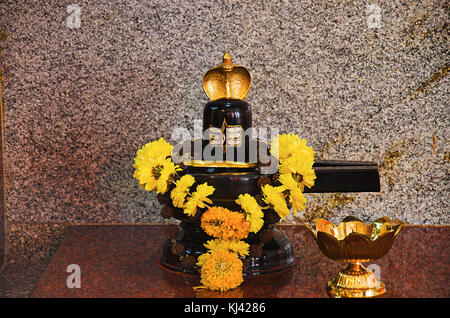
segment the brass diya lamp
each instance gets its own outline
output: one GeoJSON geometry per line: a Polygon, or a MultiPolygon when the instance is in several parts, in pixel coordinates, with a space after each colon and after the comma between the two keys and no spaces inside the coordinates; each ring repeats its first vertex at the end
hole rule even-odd
{"type": "Polygon", "coordinates": [[[395,238],[403,227],[403,223],[394,224],[386,217],[379,218],[370,224],[365,223],[359,219],[353,216],[348,216],[341,221],[337,226],[328,220],[322,219],[317,220],[314,228],[308,225],[307,226],[324,255],[333,260],[348,263],[348,267],[340,271],[336,277],[327,283],[327,291],[329,296],[337,298],[344,297],[352,298],[371,297],[382,295],[386,292],[385,285],[383,282],[377,280],[373,272],[364,267],[363,263],[372,261],[385,256],[390,249],[395,238]]]}

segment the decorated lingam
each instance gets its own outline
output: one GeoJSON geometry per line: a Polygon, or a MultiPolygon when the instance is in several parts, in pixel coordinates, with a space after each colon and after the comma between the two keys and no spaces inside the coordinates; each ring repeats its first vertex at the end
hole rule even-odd
{"type": "Polygon", "coordinates": [[[286,236],[274,226],[281,220],[304,210],[306,202],[305,192],[370,191],[379,191],[379,177],[376,163],[347,161],[315,161],[313,148],[307,145],[307,141],[294,134],[277,134],[264,141],[257,138],[252,127],[252,114],[250,105],[244,100],[251,86],[251,76],[246,68],[232,63],[230,55],[226,53],[223,57],[223,63],[207,71],[203,78],[203,88],[210,100],[203,108],[203,136],[171,145],[162,138],[148,143],[138,150],[134,165],[135,171],[134,176],[144,190],[157,192],[157,199],[162,206],[161,216],[171,221],[166,232],[168,239],[165,243],[159,263],[162,268],[175,272],[200,276],[201,288],[224,291],[238,287],[246,277],[285,272],[293,267],[296,261],[292,244],[286,236]]]}
{"type": "Polygon", "coordinates": [[[250,74],[244,67],[232,64],[230,55],[225,53],[222,64],[206,72],[203,79],[203,87],[210,100],[204,107],[203,120],[203,138],[188,140],[173,146],[162,139],[148,143],[138,150],[134,165],[136,178],[145,190],[157,192],[158,201],[163,205],[161,213],[164,218],[180,220],[179,225],[172,223],[167,230],[168,239],[164,247],[160,263],[163,268],[177,272],[200,275],[202,286],[212,290],[227,290],[240,285],[244,277],[286,271],[295,264],[293,246],[283,233],[275,229],[275,224],[292,212],[303,211],[306,201],[303,194],[305,187],[312,187],[316,178],[314,170],[314,152],[304,139],[292,134],[277,135],[268,144],[253,137],[251,107],[243,100],[247,94],[251,84],[250,74]]]}

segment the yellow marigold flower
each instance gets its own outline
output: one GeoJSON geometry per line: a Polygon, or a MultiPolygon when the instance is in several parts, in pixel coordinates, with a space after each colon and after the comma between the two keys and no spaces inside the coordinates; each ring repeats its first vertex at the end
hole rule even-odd
{"type": "MultiPolygon", "coordinates": [[[[196,298],[224,298],[224,296],[223,292],[219,291],[208,290],[206,287],[202,286],[200,287],[194,287],[195,295],[196,298]]],[[[236,289],[226,291],[226,298],[244,298],[244,290],[241,288],[234,288],[236,289]]]]}
{"type": "Polygon", "coordinates": [[[173,170],[179,167],[170,165],[171,159],[168,158],[171,154],[173,147],[162,138],[161,139],[146,144],[140,149],[137,152],[133,166],[135,169],[134,177],[138,180],[140,185],[147,191],[151,191],[157,188],[160,193],[163,193],[166,186],[164,185],[171,176],[173,170]],[[157,182],[162,174],[163,178],[157,185],[157,182]]]}
{"type": "MultiPolygon", "coordinates": [[[[171,144],[167,142],[161,137],[159,140],[151,142],[143,146],[142,151],[147,155],[155,159],[159,159],[160,158],[164,159],[170,156],[174,147],[171,144]]],[[[138,154],[139,156],[139,152],[138,150],[138,154]]]]}
{"type": "Polygon", "coordinates": [[[178,165],[175,165],[171,160],[167,160],[163,165],[160,171],[160,175],[156,182],[156,185],[157,193],[163,194],[167,192],[168,188],[168,184],[173,181],[173,176],[176,172],[181,170],[178,165]]]}
{"type": "Polygon", "coordinates": [[[147,191],[151,191],[155,190],[159,178],[165,165],[167,167],[171,161],[168,157],[168,159],[160,160],[142,161],[135,165],[136,169],[134,176],[139,182],[141,186],[147,191]]]}
{"type": "Polygon", "coordinates": [[[300,189],[295,189],[290,192],[289,201],[291,205],[295,215],[297,216],[297,211],[303,211],[305,208],[305,204],[307,200],[303,193],[300,189]]]}
{"type": "Polygon", "coordinates": [[[226,251],[216,251],[203,258],[203,262],[200,273],[201,277],[201,284],[211,290],[217,290],[224,291],[235,288],[243,282],[243,262],[238,258],[237,254],[226,251]]]}
{"type": "Polygon", "coordinates": [[[250,223],[250,232],[257,233],[261,228],[263,226],[264,220],[263,221],[264,214],[261,208],[258,204],[255,198],[249,194],[240,194],[235,202],[240,205],[242,209],[246,215],[246,221],[250,223]]]}
{"type": "Polygon", "coordinates": [[[171,156],[171,151],[172,153],[173,146],[168,143],[162,138],[158,139],[160,140],[155,141],[145,144],[142,148],[138,150],[135,159],[134,167],[138,169],[141,164],[149,164],[153,166],[157,163],[163,162],[167,157],[171,156]]]}
{"type": "Polygon", "coordinates": [[[289,189],[287,190],[291,190],[299,187],[299,185],[290,172],[286,173],[280,173],[278,180],[280,181],[284,188],[284,190],[289,189]]]}
{"type": "Polygon", "coordinates": [[[227,251],[235,253],[243,257],[249,255],[249,244],[243,241],[235,239],[216,239],[207,241],[204,245],[208,250],[211,253],[219,251],[227,251]]]}
{"type": "Polygon", "coordinates": [[[298,135],[292,134],[281,134],[273,138],[270,144],[270,151],[272,155],[279,159],[280,163],[281,162],[294,154],[300,145],[300,139],[298,135]]]}
{"type": "Polygon", "coordinates": [[[301,188],[298,183],[293,177],[291,173],[283,174],[279,175],[279,180],[285,188],[285,189],[289,190],[289,201],[296,216],[298,211],[302,211],[305,207],[306,199],[303,193],[301,188]]]}
{"type": "Polygon", "coordinates": [[[300,139],[298,135],[292,134],[281,134],[274,138],[270,144],[271,148],[271,154],[279,159],[280,163],[282,163],[287,159],[293,156],[300,159],[302,161],[309,162],[314,161],[314,152],[312,147],[308,147],[306,139],[300,139]]]}
{"type": "Polygon", "coordinates": [[[171,191],[171,196],[172,202],[175,207],[182,208],[184,204],[185,200],[190,188],[194,183],[196,179],[192,176],[188,174],[187,174],[183,176],[176,182],[176,184],[175,188],[171,191]]]}
{"type": "Polygon", "coordinates": [[[195,264],[199,267],[202,267],[206,261],[211,255],[212,254],[208,252],[208,253],[201,254],[197,259],[197,263],[195,264]]]}
{"type": "Polygon", "coordinates": [[[291,213],[288,207],[284,196],[282,192],[286,189],[282,186],[278,187],[274,187],[268,184],[262,187],[263,200],[266,204],[271,205],[277,214],[283,219],[291,213]]]}
{"type": "Polygon", "coordinates": [[[205,204],[212,204],[212,200],[207,197],[215,191],[215,187],[209,185],[205,182],[206,183],[201,184],[196,187],[196,191],[187,200],[183,207],[184,208],[184,212],[190,216],[194,216],[197,212],[197,208],[204,208],[208,205],[205,204]]]}
{"type": "Polygon", "coordinates": [[[314,169],[312,168],[314,161],[305,161],[298,157],[293,157],[287,158],[284,162],[280,164],[279,169],[280,174],[293,174],[294,178],[298,180],[299,183],[301,183],[301,188],[303,191],[303,186],[308,186],[306,187],[310,188],[315,184],[316,175],[314,169]]]}
{"type": "Polygon", "coordinates": [[[204,212],[201,218],[201,226],[205,232],[209,235],[217,238],[238,239],[243,239],[247,237],[249,233],[250,224],[247,221],[246,223],[244,214],[238,212],[234,212],[222,207],[215,206],[210,208],[204,212]]]}

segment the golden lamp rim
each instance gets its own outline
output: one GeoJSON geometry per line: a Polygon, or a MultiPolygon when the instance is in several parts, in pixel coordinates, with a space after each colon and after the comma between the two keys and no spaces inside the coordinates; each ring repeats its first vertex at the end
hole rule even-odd
{"type": "Polygon", "coordinates": [[[357,235],[365,238],[370,241],[374,242],[389,234],[390,233],[394,232],[394,239],[403,227],[404,227],[405,223],[400,221],[400,223],[392,224],[388,217],[382,217],[368,224],[360,220],[355,219],[351,221],[342,221],[337,225],[334,223],[325,219],[320,218],[316,220],[314,227],[308,224],[306,224],[307,229],[313,234],[316,239],[318,239],[318,233],[320,232],[340,242],[345,240],[349,237],[353,235],[357,235]],[[346,233],[339,238],[339,228],[341,231],[345,224],[358,224],[364,228],[364,233],[360,231],[355,231],[346,233]],[[333,227],[335,235],[332,234],[326,231],[320,230],[317,229],[317,224],[321,221],[325,221],[333,227]],[[383,232],[381,232],[377,235],[373,236],[372,228],[373,224],[378,221],[383,224],[382,225],[383,232]]]}

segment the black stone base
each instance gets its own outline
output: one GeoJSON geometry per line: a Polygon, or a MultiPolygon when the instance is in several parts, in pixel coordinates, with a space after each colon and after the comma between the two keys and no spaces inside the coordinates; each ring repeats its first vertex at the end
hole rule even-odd
{"type": "MultiPolygon", "coordinates": [[[[254,276],[278,273],[288,270],[295,265],[296,260],[292,244],[286,236],[279,230],[275,229],[272,240],[267,243],[263,246],[263,252],[260,258],[251,258],[248,268],[244,272],[244,277],[249,276],[254,276]]],[[[184,246],[186,254],[196,257],[206,252],[206,248],[202,245],[208,240],[213,238],[207,236],[201,229],[198,223],[194,222],[188,222],[182,221],[182,229],[178,234],[177,241],[184,246]]],[[[163,247],[162,255],[160,259],[160,265],[166,270],[193,275],[199,275],[198,270],[194,267],[187,267],[182,264],[179,256],[174,255],[171,250],[173,244],[171,240],[167,240],[163,247]]]]}

